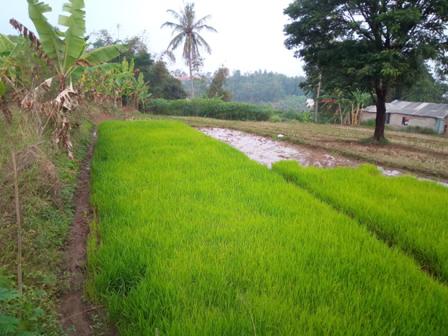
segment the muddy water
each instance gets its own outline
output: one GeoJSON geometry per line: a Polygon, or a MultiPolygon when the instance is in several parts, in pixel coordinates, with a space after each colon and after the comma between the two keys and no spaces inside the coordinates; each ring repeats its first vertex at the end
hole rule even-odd
{"type": "Polygon", "coordinates": [[[273,163],[284,160],[295,160],[306,166],[325,167],[348,166],[354,166],[356,163],[345,158],[331,155],[323,151],[308,148],[304,146],[294,145],[279,141],[275,141],[271,139],[234,130],[219,128],[200,128],[199,130],[207,135],[224,142],[244,153],[250,158],[267,166],[271,167],[273,163]]]}
{"type": "MultiPolygon", "coordinates": [[[[304,166],[326,167],[349,166],[356,166],[360,163],[338,156],[331,155],[322,150],[314,149],[305,146],[295,145],[280,141],[285,136],[278,134],[278,141],[264,137],[230,129],[218,128],[199,128],[199,130],[209,136],[222,141],[232,146],[245,154],[251,159],[270,167],[275,163],[284,160],[295,160],[304,166]]],[[[393,177],[402,175],[405,173],[398,170],[377,167],[385,176],[393,177]]],[[[431,180],[438,183],[448,188],[448,181],[434,181],[433,179],[425,177],[416,177],[422,180],[431,180]]]]}

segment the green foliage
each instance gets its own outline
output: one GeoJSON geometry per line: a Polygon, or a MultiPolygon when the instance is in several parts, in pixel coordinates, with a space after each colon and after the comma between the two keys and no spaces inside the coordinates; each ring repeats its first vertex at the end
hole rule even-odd
{"type": "Polygon", "coordinates": [[[434,79],[433,75],[430,72],[425,65],[422,65],[421,73],[416,77],[411,85],[399,85],[393,88],[389,96],[389,101],[400,100],[418,102],[446,103],[448,101],[443,97],[448,91],[448,84],[442,82],[434,79]]]}
{"type": "MultiPolygon", "coordinates": [[[[30,113],[12,108],[13,114],[12,123],[8,125],[0,121],[0,183],[1,187],[0,208],[0,238],[2,249],[0,256],[0,316],[9,316],[8,323],[16,319],[14,331],[6,335],[25,335],[24,331],[34,331],[35,335],[56,336],[62,335],[58,307],[60,295],[65,288],[63,270],[64,266],[63,257],[64,246],[73,216],[72,202],[79,168],[79,161],[71,161],[52,144],[51,131],[42,133],[37,122],[30,113]],[[13,204],[14,190],[10,175],[10,150],[18,151],[18,164],[21,168],[19,174],[19,186],[22,220],[23,268],[23,295],[19,298],[14,291],[17,266],[16,238],[17,232],[13,204]]],[[[78,115],[73,131],[73,143],[76,156],[80,160],[84,157],[92,133],[92,125],[78,115]]],[[[0,335],[2,335],[2,323],[7,320],[0,318],[0,335]]]]}
{"type": "Polygon", "coordinates": [[[187,95],[185,91],[182,86],[182,83],[171,75],[163,61],[157,61],[150,67],[149,67],[148,71],[143,73],[151,88],[152,97],[156,98],[173,99],[181,99],[186,98],[187,95]]]}
{"type": "Polygon", "coordinates": [[[282,162],[275,165],[273,169],[289,180],[308,190],[320,198],[358,220],[384,240],[397,246],[411,255],[427,270],[448,282],[448,245],[446,241],[448,234],[448,215],[446,209],[448,202],[448,189],[433,182],[420,181],[412,177],[383,177],[377,167],[368,165],[357,168],[341,168],[329,169],[307,168],[300,167],[296,162],[282,162]],[[430,195],[430,199],[426,201],[422,200],[422,195],[430,195]]]}
{"type": "Polygon", "coordinates": [[[137,108],[145,105],[150,97],[149,88],[141,72],[137,77],[134,62],[134,61],[129,62],[125,59],[119,64],[115,63],[102,65],[94,67],[85,68],[77,74],[79,77],[79,85],[84,95],[89,98],[99,103],[103,103],[107,100],[111,100],[116,104],[121,105],[124,100],[126,104],[132,104],[137,108]]]}
{"type": "Polygon", "coordinates": [[[293,95],[291,96],[287,96],[277,101],[270,103],[270,105],[276,109],[284,111],[300,111],[300,112],[309,110],[309,109],[306,104],[307,100],[307,96],[297,96],[293,95]]]}
{"type": "Polygon", "coordinates": [[[2,56],[0,55],[0,79],[6,86],[9,92],[24,90],[31,90],[35,88],[36,84],[41,83],[46,79],[54,75],[54,70],[50,68],[46,61],[41,58],[35,53],[30,45],[29,40],[19,36],[10,37],[14,47],[2,56]]]}
{"type": "Polygon", "coordinates": [[[28,0],[29,15],[39,35],[41,46],[47,56],[53,64],[58,75],[58,79],[62,81],[61,85],[65,86],[65,82],[71,75],[74,70],[82,64],[86,64],[92,66],[107,62],[121,54],[122,49],[118,46],[109,46],[97,49],[92,52],[85,52],[86,47],[85,34],[85,21],[84,0],[70,0],[63,6],[63,10],[69,15],[61,15],[58,23],[66,28],[64,32],[53,26],[49,23],[45,15],[46,13],[51,12],[51,7],[44,3],[37,0],[28,0]]]}
{"type": "Polygon", "coordinates": [[[240,102],[255,103],[276,103],[290,96],[304,96],[303,91],[299,88],[299,84],[305,79],[301,77],[288,77],[284,75],[263,71],[257,71],[253,73],[243,74],[239,71],[236,71],[227,81],[225,87],[229,91],[232,96],[233,100],[240,102]]]}
{"type": "Polygon", "coordinates": [[[307,192],[288,183],[265,167],[251,160],[236,150],[179,123],[163,121],[151,122],[138,121],[134,122],[106,122],[101,125],[92,168],[92,200],[101,221],[93,226],[88,253],[90,278],[89,293],[105,306],[120,335],[250,335],[390,335],[445,335],[448,325],[448,289],[424,273],[411,259],[372,236],[363,226],[315,198],[307,192]]]}
{"type": "Polygon", "coordinates": [[[156,99],[152,100],[148,106],[148,109],[151,113],[163,115],[184,116],[194,116],[233,120],[252,120],[263,121],[268,120],[275,112],[272,108],[255,105],[231,102],[225,102],[220,99],[198,99],[172,100],[156,99]]]}
{"type": "Polygon", "coordinates": [[[14,49],[15,45],[8,37],[2,34],[0,34],[0,57],[4,56],[8,54],[14,49]]]}
{"type": "Polygon", "coordinates": [[[229,70],[226,68],[222,67],[216,71],[209,87],[208,90],[207,94],[208,98],[218,98],[223,100],[224,101],[230,101],[231,99],[231,94],[223,88],[229,75],[229,70]]]}
{"type": "Polygon", "coordinates": [[[441,62],[440,70],[448,72],[448,44],[446,43],[448,27],[448,11],[444,2],[440,1],[421,2],[417,1],[407,2],[388,0],[380,2],[368,1],[342,1],[294,0],[284,12],[293,20],[285,28],[288,37],[285,43],[289,49],[297,49],[297,55],[305,61],[307,73],[312,81],[312,88],[317,86],[318,78],[322,78],[324,86],[350,92],[357,88],[363,91],[375,93],[376,97],[379,117],[375,132],[375,138],[379,140],[384,137],[385,117],[386,109],[385,104],[387,96],[391,88],[401,86],[410,86],[421,72],[423,61],[430,60],[441,62]]]}
{"type": "Polygon", "coordinates": [[[141,74],[143,74],[143,78],[151,89],[151,96],[155,98],[174,99],[179,99],[186,98],[187,94],[183,88],[181,82],[171,75],[165,64],[162,60],[155,62],[150,54],[144,41],[141,37],[137,36],[126,39],[123,41],[114,41],[108,30],[102,30],[96,34],[96,38],[92,43],[93,49],[102,48],[114,44],[121,45],[124,50],[123,54],[111,62],[116,63],[120,63],[125,59],[134,61],[135,69],[141,74]]]}

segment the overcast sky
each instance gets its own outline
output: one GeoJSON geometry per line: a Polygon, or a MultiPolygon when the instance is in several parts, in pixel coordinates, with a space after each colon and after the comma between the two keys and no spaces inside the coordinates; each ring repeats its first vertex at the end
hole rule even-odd
{"type": "MultiPolygon", "coordinates": [[[[293,52],[286,49],[284,45],[285,36],[282,29],[288,21],[287,17],[283,15],[283,11],[292,0],[195,0],[196,10],[199,18],[211,13],[210,24],[218,30],[218,34],[210,33],[203,34],[213,49],[212,56],[205,55],[204,72],[214,72],[220,65],[224,65],[233,70],[239,69],[245,72],[261,69],[292,75],[303,75],[301,63],[293,57],[293,52]]],[[[181,10],[184,0],[86,0],[87,28],[88,33],[102,29],[108,29],[116,38],[118,31],[121,39],[132,35],[144,35],[151,53],[159,53],[166,48],[170,40],[171,34],[168,29],[160,29],[161,25],[171,17],[166,13],[167,9],[181,10]],[[116,25],[121,25],[119,30],[116,25]]],[[[26,0],[9,0],[7,4],[3,5],[0,14],[0,33],[14,33],[8,22],[13,17],[30,27],[32,26],[28,18],[26,0]]],[[[65,0],[43,0],[53,7],[53,14],[49,16],[51,22],[56,23],[57,15],[61,13],[62,6],[65,0]]],[[[183,64],[179,51],[176,63],[169,68],[182,68],[183,64]]]]}

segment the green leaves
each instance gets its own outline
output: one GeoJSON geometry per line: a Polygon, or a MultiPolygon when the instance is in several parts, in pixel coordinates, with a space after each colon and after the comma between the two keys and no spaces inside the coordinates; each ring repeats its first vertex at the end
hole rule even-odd
{"type": "Polygon", "coordinates": [[[12,290],[5,288],[0,287],[0,302],[6,302],[15,299],[19,297],[18,293],[14,290],[12,290]]]}
{"type": "Polygon", "coordinates": [[[61,15],[59,18],[59,24],[66,27],[65,35],[65,39],[63,69],[67,71],[71,67],[72,67],[85,50],[86,44],[84,37],[86,32],[84,4],[84,0],[70,0],[70,2],[64,5],[64,11],[70,14],[69,16],[61,15]]]}
{"type": "MultiPolygon", "coordinates": [[[[0,98],[4,96],[6,92],[6,86],[0,79],[0,98]]],[[[0,289],[0,302],[1,300],[1,287],[0,289]]]]}
{"type": "Polygon", "coordinates": [[[62,71],[62,64],[64,52],[64,42],[62,39],[62,33],[50,24],[44,14],[51,11],[51,7],[44,3],[37,0],[28,0],[29,16],[35,27],[39,36],[42,47],[47,56],[57,64],[62,71]]]}
{"type": "Polygon", "coordinates": [[[0,34],[0,56],[2,56],[4,54],[9,53],[14,49],[15,45],[8,37],[2,34],[0,34]]]}
{"type": "Polygon", "coordinates": [[[70,0],[64,4],[63,9],[67,14],[59,16],[59,24],[65,28],[63,32],[50,24],[45,16],[46,13],[51,11],[51,7],[37,0],[28,0],[30,17],[34,24],[39,35],[40,41],[42,48],[47,55],[56,65],[56,69],[60,77],[65,79],[69,77],[78,66],[95,66],[109,61],[120,55],[124,50],[118,46],[109,46],[85,53],[86,45],[85,35],[86,31],[85,14],[85,4],[84,0],[70,0]]]}
{"type": "Polygon", "coordinates": [[[112,60],[117,57],[127,49],[123,46],[117,45],[111,45],[113,46],[108,46],[96,49],[92,51],[85,53],[80,58],[81,63],[83,61],[87,63],[88,65],[93,66],[108,62],[112,60]]]}

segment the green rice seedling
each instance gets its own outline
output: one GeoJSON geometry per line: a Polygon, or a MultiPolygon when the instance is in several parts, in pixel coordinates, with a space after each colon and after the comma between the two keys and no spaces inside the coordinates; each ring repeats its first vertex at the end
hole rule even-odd
{"type": "Polygon", "coordinates": [[[412,259],[374,238],[366,229],[306,192],[288,183],[281,177],[232,148],[208,137],[179,122],[159,121],[113,122],[101,124],[92,170],[92,200],[98,215],[90,238],[88,256],[90,280],[88,286],[89,294],[104,305],[121,335],[436,335],[444,335],[448,329],[448,289],[421,271],[412,259]]]}
{"type": "Polygon", "coordinates": [[[280,162],[272,168],[289,180],[303,187],[325,201],[361,222],[387,242],[397,246],[413,256],[421,265],[423,269],[428,271],[446,282],[448,277],[448,189],[431,181],[422,181],[410,176],[392,177],[383,176],[376,166],[364,165],[358,168],[337,168],[331,169],[305,168],[300,166],[295,162],[280,162]]]}

